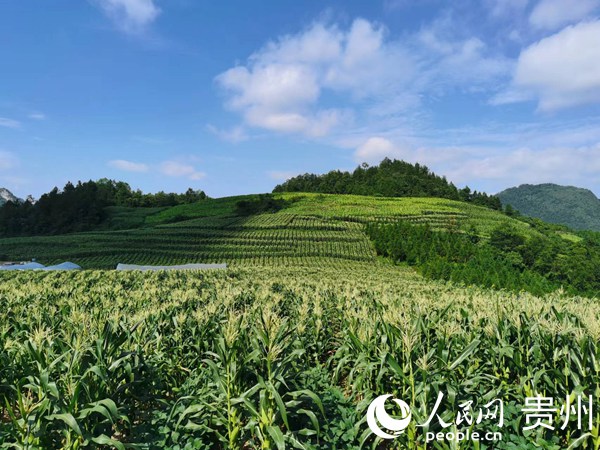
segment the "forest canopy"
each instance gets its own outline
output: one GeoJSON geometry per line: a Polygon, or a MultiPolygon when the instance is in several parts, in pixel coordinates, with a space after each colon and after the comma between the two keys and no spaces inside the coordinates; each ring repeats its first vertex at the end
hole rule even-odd
{"type": "Polygon", "coordinates": [[[415,225],[405,222],[390,224],[375,223],[367,225],[367,233],[374,243],[377,253],[390,258],[395,262],[404,262],[416,267],[424,276],[470,285],[477,285],[489,288],[500,288],[517,292],[524,290],[539,296],[562,288],[570,294],[596,297],[600,289],[600,273],[597,269],[600,265],[600,233],[581,233],[579,242],[562,239],[552,228],[539,221],[530,222],[539,233],[527,238],[510,225],[501,224],[492,231],[489,240],[480,239],[474,228],[465,233],[435,231],[428,226],[415,225]]]}
{"type": "Polygon", "coordinates": [[[155,194],[143,193],[139,190],[132,190],[128,183],[104,178],[96,181],[79,182],[75,185],[68,182],[61,191],[56,187],[48,193],[43,195],[37,202],[8,202],[0,208],[0,235],[7,236],[48,235],[91,230],[107,218],[106,208],[110,206],[133,207],[166,207],[195,202],[208,198],[204,192],[191,189],[182,194],[159,192],[155,194]]]}
{"type": "Polygon", "coordinates": [[[275,187],[274,192],[311,192],[335,194],[348,194],[393,197],[437,197],[468,202],[498,210],[502,208],[500,200],[495,196],[481,192],[471,191],[469,187],[459,189],[450,182],[430,171],[426,166],[418,164],[412,164],[399,160],[391,160],[386,158],[377,166],[371,167],[364,163],[355,169],[352,173],[343,171],[331,171],[323,175],[307,174],[296,176],[275,187]]]}

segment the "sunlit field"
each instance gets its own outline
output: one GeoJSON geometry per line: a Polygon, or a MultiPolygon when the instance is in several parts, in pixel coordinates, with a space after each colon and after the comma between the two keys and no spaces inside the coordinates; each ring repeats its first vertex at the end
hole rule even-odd
{"type": "MultiPolygon", "coordinates": [[[[118,223],[121,229],[49,236],[19,237],[0,239],[0,253],[13,260],[28,260],[34,258],[47,265],[69,260],[87,269],[114,269],[118,263],[165,265],[199,261],[244,266],[302,265],[319,267],[324,265],[358,261],[373,261],[375,254],[367,237],[363,231],[365,223],[402,221],[414,224],[428,224],[435,229],[452,229],[464,231],[472,227],[484,238],[499,224],[508,223],[529,237],[536,234],[528,225],[489,209],[451,200],[435,198],[391,198],[363,196],[283,193],[273,195],[286,203],[286,207],[274,213],[243,217],[235,213],[236,202],[252,196],[244,196],[215,199],[163,209],[151,208],[140,223],[139,208],[112,208],[109,223],[118,223]]],[[[576,237],[564,231],[564,238],[576,237]]]]}
{"type": "MultiPolygon", "coordinates": [[[[0,275],[0,359],[1,441],[10,448],[79,448],[98,446],[108,448],[247,449],[468,448],[599,448],[597,417],[592,430],[567,429],[522,431],[524,399],[541,393],[563,400],[576,391],[599,396],[599,306],[596,300],[566,297],[558,293],[543,298],[426,281],[409,269],[378,262],[349,262],[336,267],[262,267],[229,269],[225,271],[133,273],[94,271],[62,273],[4,273],[0,275]],[[425,430],[414,425],[425,421],[440,391],[445,393],[442,418],[451,423],[461,400],[474,400],[474,409],[494,398],[505,399],[503,441],[486,447],[486,443],[424,442],[425,430]],[[375,440],[364,420],[369,403],[381,394],[392,394],[410,404],[415,421],[396,441],[375,440]]],[[[440,425],[432,422],[431,431],[440,431],[440,425]]]]}

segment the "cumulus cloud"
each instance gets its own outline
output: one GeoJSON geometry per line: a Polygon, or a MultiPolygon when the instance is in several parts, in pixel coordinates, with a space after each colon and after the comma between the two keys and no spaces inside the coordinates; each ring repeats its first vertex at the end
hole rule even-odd
{"type": "Polygon", "coordinates": [[[377,164],[385,158],[396,159],[412,163],[424,164],[433,167],[443,168],[442,173],[449,167],[452,167],[454,163],[458,163],[475,157],[482,152],[464,147],[448,146],[437,144],[424,145],[406,142],[400,139],[395,139],[380,137],[371,137],[357,147],[354,153],[354,158],[357,163],[361,163],[366,162],[370,164],[377,164]]]}
{"type": "Polygon", "coordinates": [[[360,113],[374,116],[395,115],[419,105],[421,94],[432,88],[439,94],[449,87],[459,86],[469,88],[495,84],[498,78],[509,73],[510,65],[506,59],[492,55],[486,44],[476,37],[456,39],[456,24],[450,20],[441,21],[416,33],[394,40],[383,25],[358,18],[346,30],[336,25],[317,22],[298,34],[288,35],[271,42],[250,56],[245,64],[234,67],[216,77],[216,83],[226,92],[226,107],[241,114],[246,125],[282,133],[300,134],[312,137],[326,136],[335,130],[352,125],[360,113]]]}
{"type": "Polygon", "coordinates": [[[392,131],[385,134],[370,136],[356,143],[351,147],[349,142],[347,148],[353,148],[353,158],[356,163],[376,164],[386,157],[424,165],[458,185],[468,185],[490,192],[497,192],[508,187],[523,183],[540,183],[551,182],[587,187],[599,194],[600,178],[600,130],[597,116],[585,119],[569,120],[548,118],[542,121],[525,123],[492,123],[453,129],[433,130],[426,135],[407,139],[403,134],[392,131]]]}
{"type": "Polygon", "coordinates": [[[405,160],[410,159],[410,151],[395,144],[391,140],[381,137],[371,137],[358,147],[355,152],[354,157],[357,162],[377,163],[387,157],[393,159],[401,159],[405,160]]]}
{"type": "Polygon", "coordinates": [[[492,146],[477,145],[447,146],[440,142],[433,142],[425,146],[399,145],[393,138],[374,137],[368,139],[355,150],[354,158],[357,163],[367,162],[371,164],[379,163],[383,158],[399,159],[412,163],[424,164],[437,173],[447,176],[449,180],[459,185],[474,184],[491,192],[497,192],[507,187],[525,183],[541,183],[550,182],[577,185],[586,185],[591,188],[600,184],[600,143],[590,145],[572,146],[552,146],[548,145],[552,138],[542,142],[534,136],[526,140],[534,145],[520,146],[513,142],[492,146]]]}
{"type": "Polygon", "coordinates": [[[21,123],[19,121],[7,118],[0,117],[0,126],[8,128],[17,129],[21,127],[21,123]]]}
{"type": "Polygon", "coordinates": [[[160,14],[160,9],[155,5],[154,0],[95,0],[107,16],[123,31],[130,33],[140,33],[154,21],[160,14]]]}
{"type": "Polygon", "coordinates": [[[585,18],[599,6],[600,2],[597,0],[541,0],[532,11],[529,17],[529,23],[535,28],[543,30],[556,30],[565,25],[577,22],[585,18]]]}
{"type": "Polygon", "coordinates": [[[116,169],[131,172],[147,172],[149,168],[146,164],[142,163],[138,163],[130,161],[124,160],[112,160],[108,162],[109,166],[116,169]]]}
{"type": "Polygon", "coordinates": [[[474,157],[451,169],[447,173],[450,178],[460,182],[485,180],[499,186],[506,186],[524,183],[540,183],[549,182],[580,185],[584,179],[586,183],[600,183],[600,144],[575,148],[549,147],[539,150],[528,148],[518,148],[514,150],[501,152],[483,157],[474,157]]]}
{"type": "Polygon", "coordinates": [[[181,163],[176,161],[166,161],[161,164],[160,169],[161,173],[167,176],[182,178],[187,178],[191,180],[199,180],[205,177],[207,175],[205,173],[197,171],[193,165],[181,163]]]}
{"type": "Polygon", "coordinates": [[[600,41],[600,21],[596,20],[568,27],[555,34],[545,38],[523,50],[520,54],[511,88],[494,99],[494,103],[509,103],[534,98],[539,100],[539,110],[550,111],[584,104],[600,102],[600,46],[590,44],[600,41]]]}
{"type": "Polygon", "coordinates": [[[333,67],[341,59],[343,34],[334,28],[327,28],[321,24],[316,24],[304,33],[293,36],[286,36],[275,42],[270,43],[249,58],[247,65],[231,68],[217,77],[217,82],[229,95],[227,107],[240,112],[248,125],[278,132],[304,134],[315,137],[324,135],[339,123],[343,113],[334,109],[320,109],[316,104],[328,79],[336,78],[333,67]]]}

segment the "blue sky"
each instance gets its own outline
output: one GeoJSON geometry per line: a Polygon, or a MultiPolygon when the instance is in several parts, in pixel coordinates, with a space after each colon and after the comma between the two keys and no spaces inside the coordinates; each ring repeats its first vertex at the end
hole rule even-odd
{"type": "Polygon", "coordinates": [[[66,182],[106,177],[123,180],[145,191],[182,191],[191,186],[216,196],[269,191],[279,182],[298,173],[353,169],[360,162],[376,163],[386,156],[425,164],[457,184],[491,192],[522,183],[552,182],[582,186],[600,194],[600,0],[416,0],[301,0],[245,1],[179,0],[51,0],[0,0],[0,184],[21,196],[38,195],[66,182]]]}

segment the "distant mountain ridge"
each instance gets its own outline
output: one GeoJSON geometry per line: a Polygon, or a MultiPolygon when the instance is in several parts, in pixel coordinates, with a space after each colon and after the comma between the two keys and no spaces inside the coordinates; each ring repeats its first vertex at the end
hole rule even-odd
{"type": "Polygon", "coordinates": [[[9,201],[15,202],[22,202],[23,200],[17,197],[11,192],[8,189],[4,188],[0,188],[0,207],[9,201]]]}
{"type": "Polygon", "coordinates": [[[563,186],[550,183],[535,185],[526,184],[507,189],[497,194],[504,205],[510,205],[525,215],[538,218],[547,222],[565,225],[578,230],[589,230],[600,231],[600,201],[593,192],[587,189],[570,186],[563,186]]]}

